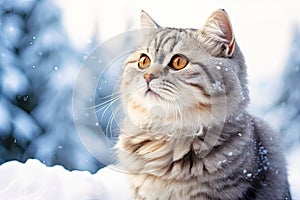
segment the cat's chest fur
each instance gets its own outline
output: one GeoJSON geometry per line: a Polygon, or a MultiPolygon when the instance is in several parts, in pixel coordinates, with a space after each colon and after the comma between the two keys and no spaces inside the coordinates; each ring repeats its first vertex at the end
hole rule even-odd
{"type": "MultiPolygon", "coordinates": [[[[226,124],[222,129],[222,133],[213,149],[208,149],[210,140],[208,138],[204,139],[200,137],[171,139],[167,137],[149,135],[149,133],[137,130],[136,135],[122,134],[118,144],[118,151],[121,164],[128,174],[132,192],[135,200],[165,200],[169,199],[182,200],[198,199],[202,200],[217,199],[275,199],[279,197],[278,195],[285,195],[289,199],[288,193],[280,194],[272,191],[272,188],[281,188],[288,191],[286,188],[285,168],[284,163],[280,163],[281,155],[277,155],[276,136],[271,133],[267,132],[268,128],[258,120],[247,115],[243,125],[240,121],[226,124]]],[[[124,131],[133,131],[132,126],[127,123],[128,127],[124,126],[124,131]]],[[[209,129],[208,134],[213,135],[214,129],[209,129]]]]}
{"type": "MultiPolygon", "coordinates": [[[[217,142],[208,137],[213,137],[213,131],[220,131],[217,129],[206,129],[203,135],[194,137],[172,138],[156,135],[150,135],[146,132],[136,130],[136,134],[131,136],[127,134],[121,134],[118,145],[120,161],[125,169],[130,175],[131,188],[134,194],[134,199],[188,199],[235,199],[242,198],[249,186],[248,182],[255,176],[254,170],[258,167],[250,163],[255,163],[255,159],[253,150],[255,145],[254,139],[251,132],[251,123],[249,120],[248,127],[243,125],[239,128],[232,124],[222,128],[228,133],[223,133],[224,138],[221,137],[217,142]],[[216,143],[214,149],[210,149],[210,142],[216,143]],[[232,141],[227,140],[230,134],[232,141]],[[248,157],[245,161],[243,154],[248,157]]],[[[124,131],[133,131],[131,124],[126,124],[124,131]]]]}

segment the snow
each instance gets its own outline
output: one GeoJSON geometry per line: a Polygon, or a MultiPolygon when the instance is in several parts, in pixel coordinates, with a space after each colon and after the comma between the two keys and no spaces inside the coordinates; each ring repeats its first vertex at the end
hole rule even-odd
{"type": "MultiPolygon", "coordinates": [[[[285,124],[289,129],[284,134],[289,148],[288,155],[291,188],[295,199],[300,199],[300,169],[299,148],[293,149],[291,144],[299,145],[299,118],[281,117],[288,113],[290,117],[297,111],[300,92],[296,91],[299,78],[299,43],[297,34],[292,41],[294,50],[290,53],[291,27],[300,24],[300,18],[296,0],[285,3],[275,3],[269,0],[258,4],[250,2],[243,6],[239,2],[231,3],[213,1],[205,4],[192,2],[176,5],[169,0],[164,2],[160,1],[147,2],[143,0],[127,6],[129,0],[124,1],[114,0],[105,3],[97,0],[76,1],[71,4],[66,0],[54,0],[62,9],[62,14],[51,5],[51,0],[38,1],[34,0],[26,0],[22,4],[8,0],[0,2],[1,17],[0,46],[0,135],[2,139],[0,147],[0,162],[13,159],[33,157],[44,161],[28,160],[25,164],[15,161],[7,162],[0,166],[0,193],[1,199],[120,199],[130,199],[123,173],[116,171],[114,166],[107,167],[94,174],[86,171],[68,171],[61,166],[47,167],[44,163],[51,165],[58,163],[72,169],[85,169],[94,172],[100,165],[86,152],[86,148],[82,146],[73,126],[73,119],[71,115],[71,92],[80,64],[80,58],[87,59],[86,51],[95,47],[94,34],[104,41],[119,33],[130,30],[132,25],[138,26],[140,9],[144,9],[163,26],[190,27],[200,27],[213,10],[224,7],[230,15],[238,41],[244,53],[249,69],[249,79],[253,111],[262,111],[271,106],[271,99],[279,93],[279,85],[282,75],[282,68],[290,65],[293,76],[288,77],[292,94],[284,107],[276,113],[270,112],[271,119],[272,127],[280,132],[279,126],[285,124]],[[165,16],[165,6],[156,5],[172,5],[172,12],[165,16]],[[14,142],[7,150],[3,144],[7,144],[10,140],[14,142]],[[21,49],[18,54],[13,50],[16,46],[21,49]],[[81,53],[71,49],[72,45],[79,49],[81,53]],[[63,17],[64,27],[60,23],[60,17],[63,17]],[[68,35],[64,34],[63,29],[67,29],[68,35]],[[288,56],[290,61],[285,65],[288,56]],[[10,9],[15,10],[8,15],[10,9]],[[24,18],[20,15],[32,16],[24,18]],[[275,40],[277,48],[273,48],[275,40]],[[286,9],[290,12],[280,12],[286,9]],[[73,43],[70,47],[69,40],[73,43]]],[[[112,77],[99,82],[99,89],[104,94],[114,85],[112,77]]],[[[85,138],[97,147],[106,148],[104,142],[100,143],[88,134],[85,138]]],[[[219,82],[215,82],[215,89],[222,89],[219,82]]],[[[101,157],[110,158],[104,150],[101,157]]],[[[216,67],[219,71],[223,63],[217,63],[216,67]]],[[[97,127],[101,127],[101,123],[93,122],[97,127]]],[[[260,112],[256,115],[265,116],[260,112]]],[[[260,152],[264,155],[263,147],[260,152]]],[[[103,60],[98,60],[99,65],[103,60]]],[[[107,70],[115,70],[111,67],[107,70]]]]}
{"type": "Polygon", "coordinates": [[[4,77],[3,78],[2,86],[3,88],[3,93],[7,95],[7,96],[11,98],[15,98],[16,93],[20,94],[25,93],[25,91],[29,84],[27,79],[23,76],[21,71],[17,69],[6,68],[4,72],[0,76],[4,77]]]}
{"type": "MultiPolygon", "coordinates": [[[[24,164],[17,161],[11,161],[0,165],[0,193],[1,199],[12,200],[54,200],[71,200],[76,199],[85,200],[131,200],[127,180],[127,176],[116,166],[111,165],[101,169],[93,175],[87,171],[69,171],[60,166],[48,167],[36,159],[30,159],[24,164]]],[[[289,178],[293,199],[300,199],[300,173],[299,169],[300,165],[300,161],[298,157],[300,153],[300,147],[292,151],[288,156],[289,174],[290,174],[289,178]]],[[[253,176],[245,170],[243,172],[249,177],[253,176]]]]}
{"type": "Polygon", "coordinates": [[[7,132],[9,132],[10,127],[11,129],[10,123],[11,115],[7,110],[6,108],[5,110],[6,105],[6,101],[5,103],[3,99],[0,99],[0,111],[1,109],[0,116],[0,122],[1,120],[0,127],[0,136],[3,137],[7,136],[8,135],[7,132]]]}
{"type": "Polygon", "coordinates": [[[116,170],[116,167],[112,166],[107,167],[100,170],[95,174],[85,171],[69,171],[60,166],[48,167],[39,161],[34,159],[30,159],[24,164],[17,161],[13,161],[7,162],[0,166],[0,193],[1,199],[10,200],[54,200],[52,199],[61,200],[72,200],[76,199],[85,200],[113,200],[118,199],[125,200],[130,199],[128,189],[126,185],[126,175],[123,173],[116,170]]]}
{"type": "Polygon", "coordinates": [[[213,88],[216,90],[220,91],[224,91],[224,88],[223,90],[221,82],[217,81],[214,83],[213,84],[213,88]]]}
{"type": "Polygon", "coordinates": [[[300,153],[300,148],[298,145],[298,147],[291,151],[288,156],[287,158],[288,160],[288,170],[290,187],[292,192],[292,196],[294,200],[300,199],[300,169],[300,161],[299,157],[300,153]]]}

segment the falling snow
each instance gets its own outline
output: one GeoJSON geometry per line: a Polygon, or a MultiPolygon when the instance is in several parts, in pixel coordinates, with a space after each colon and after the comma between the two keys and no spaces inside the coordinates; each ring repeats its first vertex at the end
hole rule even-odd
{"type": "MultiPolygon", "coordinates": [[[[0,135],[3,140],[0,146],[1,158],[2,163],[10,159],[22,158],[24,162],[29,157],[35,157],[50,165],[58,163],[64,166],[68,166],[72,169],[86,169],[93,171],[100,167],[82,147],[72,125],[71,106],[72,86],[77,73],[69,73],[80,68],[81,61],[89,58],[87,54],[95,45],[93,39],[84,40],[84,44],[92,45],[80,53],[75,50],[71,50],[60,22],[61,13],[50,1],[42,0],[31,0],[20,3],[9,0],[1,0],[0,5],[1,24],[0,37],[0,53],[1,57],[0,74],[0,135]],[[60,78],[69,81],[70,85],[64,85],[57,81],[58,73],[60,78]],[[73,70],[66,70],[70,65],[73,70]],[[7,144],[12,145],[6,149],[7,144]],[[15,152],[8,151],[13,148],[15,152]]],[[[72,172],[65,170],[61,167],[55,168],[49,168],[36,161],[30,161],[25,164],[8,162],[0,166],[0,196],[4,199],[19,199],[17,198],[5,198],[5,195],[17,195],[18,190],[23,196],[25,190],[29,195],[35,191],[31,188],[41,188],[43,192],[38,192],[33,195],[42,195],[44,199],[50,198],[49,187],[58,192],[54,198],[59,194],[74,195],[74,191],[82,194],[69,199],[81,198],[100,199],[118,199],[102,197],[103,194],[117,195],[125,192],[116,190],[120,185],[119,174],[115,172],[111,173],[107,171],[95,179],[91,174],[83,172],[72,172]],[[104,193],[88,196],[94,191],[99,191],[104,193]],[[68,187],[70,182],[74,185],[76,189],[68,187]],[[44,179],[32,179],[36,176],[44,179]],[[24,180],[28,181],[28,185],[24,184],[24,180]]],[[[295,31],[295,35],[293,39],[291,48],[290,57],[287,61],[283,84],[285,89],[275,87],[277,93],[283,92],[279,102],[275,105],[276,109],[269,112],[272,117],[270,121],[275,129],[280,131],[283,140],[288,148],[289,160],[289,170],[292,189],[295,194],[295,199],[300,199],[299,190],[300,186],[299,161],[299,116],[299,83],[300,61],[299,57],[300,37],[299,31],[295,31]]],[[[259,157],[255,158],[261,160],[263,164],[257,172],[249,172],[244,168],[243,172],[247,178],[253,178],[256,174],[271,168],[268,158],[269,151],[262,144],[258,144],[259,157]]],[[[254,95],[254,99],[266,102],[267,90],[260,84],[255,89],[262,91],[263,95],[254,95]]],[[[107,76],[98,88],[103,91],[112,84],[111,78],[107,76]]],[[[230,70],[221,62],[215,62],[216,70],[230,70]]],[[[221,82],[215,82],[212,87],[216,90],[223,91],[221,82]]],[[[96,61],[99,65],[105,62],[95,57],[96,61]]],[[[102,126],[97,122],[92,121],[92,126],[102,126]]],[[[273,106],[272,102],[268,101],[268,108],[273,106]]],[[[196,135],[200,136],[204,133],[200,130],[196,135]]],[[[226,160],[220,160],[219,164],[226,163],[226,160]]],[[[267,81],[274,82],[273,76],[267,81]]],[[[233,152],[229,152],[227,156],[233,156],[233,152]]],[[[90,102],[94,103],[95,99],[91,97],[90,102]]],[[[266,66],[266,69],[271,69],[271,66],[266,66]]],[[[85,117],[91,117],[88,112],[85,117]]],[[[241,138],[243,133],[237,133],[241,138]]],[[[97,81],[99,77],[94,77],[97,81]]],[[[277,169],[276,173],[281,173],[277,169]]]]}
{"type": "Polygon", "coordinates": [[[222,85],[221,82],[217,81],[216,80],[214,84],[213,82],[213,87],[214,89],[219,91],[223,91],[222,85]]]}

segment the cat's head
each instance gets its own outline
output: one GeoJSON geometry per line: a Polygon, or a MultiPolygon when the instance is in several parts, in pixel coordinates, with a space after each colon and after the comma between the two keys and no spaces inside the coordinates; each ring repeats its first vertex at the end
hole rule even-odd
{"type": "Polygon", "coordinates": [[[182,129],[191,128],[196,130],[203,126],[209,126],[216,123],[222,123],[229,117],[237,114],[239,110],[244,108],[248,102],[248,93],[246,75],[246,68],[243,56],[236,43],[231,24],[228,16],[224,10],[216,10],[208,19],[202,29],[162,28],[146,13],[142,10],[141,17],[141,24],[142,28],[146,29],[143,46],[130,55],[123,66],[123,71],[121,79],[121,89],[122,102],[126,113],[134,125],[142,126],[150,128],[160,128],[165,127],[177,129],[182,129]]]}

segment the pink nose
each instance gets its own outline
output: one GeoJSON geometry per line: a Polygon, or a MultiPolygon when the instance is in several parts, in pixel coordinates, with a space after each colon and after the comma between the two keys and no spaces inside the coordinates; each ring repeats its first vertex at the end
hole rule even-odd
{"type": "Polygon", "coordinates": [[[146,73],[147,74],[143,74],[145,75],[143,76],[147,83],[150,83],[150,81],[158,77],[156,77],[156,76],[151,73],[150,74],[146,73]]]}

